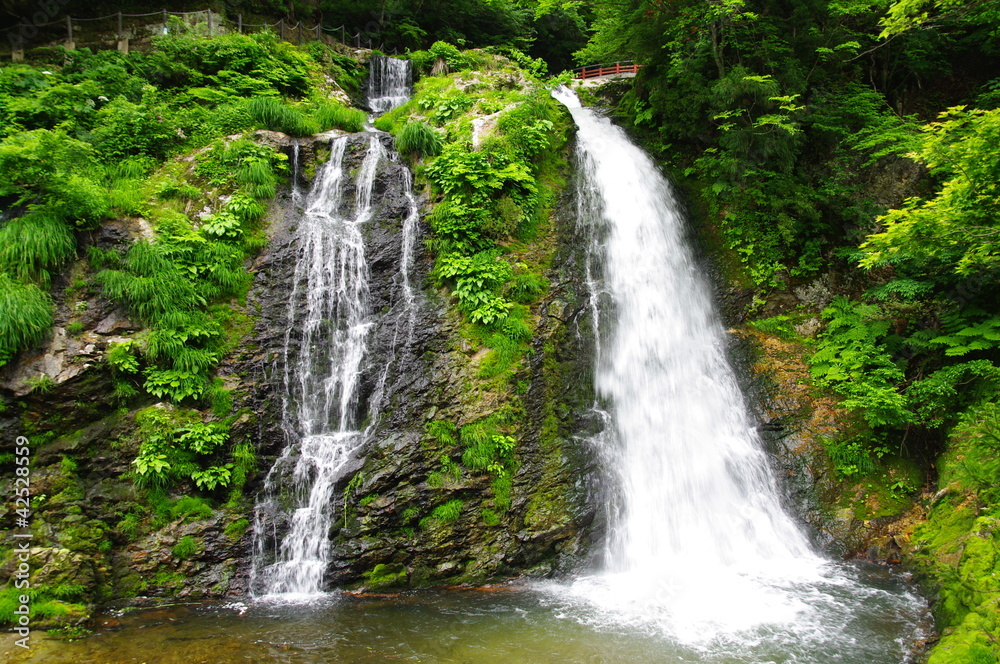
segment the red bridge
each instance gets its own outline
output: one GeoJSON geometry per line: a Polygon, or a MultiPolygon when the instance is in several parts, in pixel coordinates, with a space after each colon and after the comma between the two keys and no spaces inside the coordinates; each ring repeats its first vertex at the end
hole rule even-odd
{"type": "Polygon", "coordinates": [[[574,70],[576,79],[582,80],[612,75],[625,74],[635,75],[642,66],[629,61],[624,62],[618,62],[611,64],[592,65],[578,68],[574,70]]]}

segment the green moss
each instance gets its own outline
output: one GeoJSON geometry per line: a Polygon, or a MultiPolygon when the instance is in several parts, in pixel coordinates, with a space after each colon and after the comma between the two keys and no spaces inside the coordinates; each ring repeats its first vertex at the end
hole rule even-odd
{"type": "Polygon", "coordinates": [[[181,560],[185,560],[195,556],[202,548],[201,543],[197,538],[188,535],[181,538],[172,548],[172,552],[175,557],[181,560]]]}
{"type": "Polygon", "coordinates": [[[224,533],[229,540],[234,541],[240,540],[249,527],[249,520],[246,518],[241,518],[228,524],[224,529],[224,533]]]}
{"type": "Polygon", "coordinates": [[[175,520],[183,518],[185,522],[190,522],[210,518],[213,514],[213,510],[211,506],[205,499],[195,496],[183,496],[176,501],[170,508],[170,517],[175,520]]]}
{"type": "Polygon", "coordinates": [[[159,570],[153,576],[147,586],[157,587],[161,588],[165,594],[172,595],[182,589],[186,582],[186,577],[179,572],[167,570],[159,570]]]}
{"type": "Polygon", "coordinates": [[[405,567],[400,564],[378,564],[373,569],[368,572],[364,573],[365,585],[369,588],[374,590],[394,587],[398,587],[407,585],[408,575],[405,567]]]}

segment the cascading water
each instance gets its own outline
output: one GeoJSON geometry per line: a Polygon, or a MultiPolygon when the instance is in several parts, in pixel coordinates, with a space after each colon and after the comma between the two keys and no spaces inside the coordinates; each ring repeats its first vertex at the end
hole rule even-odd
{"type": "MultiPolygon", "coordinates": [[[[372,190],[379,162],[386,155],[380,141],[373,137],[356,180],[356,194],[352,213],[342,215],[344,189],[349,179],[343,166],[347,137],[333,140],[330,157],[307,197],[299,238],[299,252],[289,309],[285,348],[285,424],[288,436],[296,443],[288,445],[268,476],[264,492],[272,498],[289,489],[295,503],[288,532],[279,544],[272,563],[255,571],[254,589],[269,594],[320,592],[329,558],[328,532],[332,521],[332,489],[347,458],[364,440],[364,432],[358,430],[355,413],[360,375],[371,319],[367,304],[368,272],[360,226],[370,219],[372,190]],[[292,487],[274,486],[288,464],[293,464],[292,487]],[[301,339],[293,345],[293,331],[301,333],[301,339]]],[[[272,543],[259,533],[258,551],[272,543]]]]}
{"type": "Polygon", "coordinates": [[[609,530],[602,573],[578,580],[570,591],[613,620],[654,625],[682,644],[722,644],[731,656],[767,632],[779,640],[797,639],[806,654],[851,619],[851,612],[877,594],[883,611],[919,614],[919,600],[905,593],[894,595],[862,586],[813,551],[803,532],[781,507],[779,493],[725,351],[725,332],[713,307],[709,288],[685,242],[683,219],[669,185],[650,158],[616,126],[580,105],[574,94],[562,87],[553,94],[570,110],[578,127],[579,222],[590,237],[588,262],[598,349],[595,383],[609,426],[598,442],[613,476],[608,507],[609,530]]]}
{"type": "MultiPolygon", "coordinates": [[[[266,478],[263,496],[255,512],[254,554],[250,583],[252,593],[263,595],[311,595],[322,591],[330,557],[329,535],[333,521],[333,491],[347,463],[364,444],[371,427],[377,422],[382,390],[392,360],[381,370],[373,393],[368,398],[368,429],[362,429],[358,420],[359,393],[372,327],[379,322],[369,307],[369,272],[362,229],[373,218],[372,196],[380,165],[395,159],[383,146],[377,131],[368,133],[366,154],[354,178],[345,166],[345,155],[352,142],[346,135],[331,142],[329,160],[324,164],[306,198],[297,238],[297,257],[289,305],[283,357],[285,395],[283,425],[288,443],[266,478]],[[268,515],[287,514],[288,531],[280,537],[268,515]],[[344,200],[344,193],[354,187],[354,201],[344,200]]],[[[398,294],[402,310],[395,316],[394,349],[402,329],[408,327],[407,340],[412,334],[416,300],[410,280],[419,211],[412,190],[412,175],[404,168],[403,185],[410,208],[402,226],[398,294]]],[[[400,61],[373,57],[373,105],[387,109],[405,100],[409,85],[409,67],[399,67],[400,61]]],[[[299,144],[293,144],[294,179],[291,203],[297,207],[303,197],[298,189],[299,144]]]]}
{"type": "Polygon", "coordinates": [[[409,60],[404,60],[377,55],[372,55],[369,65],[368,102],[370,107],[374,114],[379,115],[405,103],[409,98],[412,83],[411,64],[409,60]]]}

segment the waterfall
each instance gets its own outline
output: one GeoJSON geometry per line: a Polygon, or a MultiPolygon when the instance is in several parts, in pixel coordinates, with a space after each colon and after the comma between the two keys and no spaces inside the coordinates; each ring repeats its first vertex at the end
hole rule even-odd
{"type": "MultiPolygon", "coordinates": [[[[267,477],[264,493],[275,503],[285,491],[294,501],[289,530],[274,552],[274,561],[262,568],[254,567],[253,589],[267,594],[320,592],[329,558],[328,536],[333,516],[331,506],[334,486],[352,452],[364,442],[364,432],[356,427],[358,388],[371,318],[367,303],[368,275],[361,225],[370,220],[372,191],[379,163],[386,155],[380,141],[373,135],[357,178],[354,205],[345,205],[342,196],[350,180],[343,163],[348,141],[344,136],[332,141],[330,159],[323,167],[308,195],[300,228],[298,256],[289,306],[284,356],[285,426],[288,437],[295,442],[287,446],[267,477]],[[277,485],[290,465],[292,487],[277,485]]],[[[258,560],[277,542],[256,528],[258,560]]]]}
{"type": "Polygon", "coordinates": [[[616,619],[651,623],[683,642],[702,642],[738,632],[782,626],[804,640],[819,598],[828,599],[829,588],[844,586],[861,596],[871,591],[856,584],[813,550],[805,534],[782,507],[778,488],[726,352],[726,334],[713,304],[710,288],[686,242],[684,218],[670,186],[650,157],[630,141],[624,131],[580,104],[571,91],[561,88],[553,95],[567,106],[577,125],[578,222],[589,241],[587,269],[597,341],[595,385],[607,429],[594,441],[604,459],[610,486],[606,503],[609,530],[601,573],[578,579],[571,591],[616,619]]]}
{"type": "MultiPolygon", "coordinates": [[[[398,166],[408,206],[400,233],[401,251],[394,295],[394,315],[382,320],[370,310],[369,295],[370,276],[362,230],[373,217],[373,193],[379,168],[399,159],[384,148],[379,131],[367,131],[367,147],[361,166],[353,176],[344,161],[352,142],[348,135],[332,140],[329,159],[321,168],[303,203],[298,181],[300,151],[298,142],[293,143],[292,207],[304,206],[296,237],[297,257],[289,300],[283,356],[283,426],[288,443],[266,477],[262,497],[255,510],[253,562],[250,573],[251,593],[266,595],[311,595],[322,591],[330,559],[330,531],[334,524],[334,488],[344,477],[347,462],[358,454],[378,420],[384,387],[398,348],[412,341],[418,300],[410,281],[420,214],[408,168],[398,166]],[[379,370],[368,398],[367,428],[359,420],[359,393],[374,325],[394,324],[387,362],[379,370]],[[285,514],[287,533],[279,534],[272,516],[285,514]],[[353,200],[345,200],[345,193],[353,190],[353,200]]],[[[372,59],[369,89],[372,108],[382,113],[406,101],[410,84],[410,62],[377,56],[372,59]]]]}
{"type": "Polygon", "coordinates": [[[379,115],[403,104],[409,99],[412,78],[410,61],[378,55],[372,55],[369,66],[368,95],[368,104],[375,115],[379,115]]]}
{"type": "MultiPolygon", "coordinates": [[[[344,164],[349,137],[333,140],[329,160],[323,165],[305,200],[305,210],[297,232],[298,254],[288,308],[288,322],[284,347],[284,426],[289,442],[265,479],[264,498],[256,509],[254,566],[251,571],[251,589],[258,594],[313,594],[321,591],[329,559],[329,534],[335,515],[332,509],[334,486],[342,477],[345,464],[365,442],[367,433],[358,422],[359,391],[370,332],[376,321],[368,302],[369,276],[362,227],[372,219],[372,195],[379,166],[391,159],[376,132],[370,132],[362,164],[353,179],[344,164]],[[288,513],[289,531],[280,539],[262,515],[277,512],[288,513]],[[354,188],[354,201],[344,200],[344,193],[354,188]]],[[[415,298],[409,285],[409,267],[415,242],[417,210],[414,205],[402,227],[401,314],[410,321],[415,298]]],[[[376,422],[380,399],[375,395],[370,398],[368,421],[376,422]]],[[[408,189],[413,180],[403,178],[408,189]]]]}

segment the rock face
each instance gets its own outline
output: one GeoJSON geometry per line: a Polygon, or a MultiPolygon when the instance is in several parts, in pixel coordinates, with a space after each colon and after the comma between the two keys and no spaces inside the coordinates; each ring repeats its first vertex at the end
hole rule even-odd
{"type": "MultiPolygon", "coordinates": [[[[357,408],[359,415],[367,414],[372,398],[380,399],[379,417],[363,450],[352,460],[335,490],[332,564],[326,579],[331,586],[359,583],[375,586],[463,581],[478,582],[540,566],[540,572],[564,567],[584,552],[590,520],[585,478],[589,462],[582,443],[570,439],[589,403],[588,354],[576,259],[567,249],[554,262],[552,283],[567,283],[537,306],[533,361],[523,369],[523,427],[517,450],[519,469],[513,479],[511,509],[495,518],[483,515],[490,492],[490,475],[469,473],[441,478],[446,465],[460,463],[462,448],[437,441],[425,431],[429,421],[445,419],[460,427],[489,414],[490,398],[471,404],[465,397],[482,357],[460,335],[461,320],[448,308],[445,295],[429,286],[430,261],[420,237],[411,282],[419,291],[412,324],[400,323],[405,314],[400,296],[401,227],[409,211],[403,166],[393,163],[381,167],[373,190],[373,218],[363,229],[370,272],[370,310],[377,313],[368,345],[357,408]],[[458,499],[464,507],[456,519],[443,524],[427,518],[435,506],[458,499]],[[561,409],[544,442],[540,434],[545,412],[559,404],[561,409]]],[[[273,225],[273,240],[254,265],[257,275],[249,303],[260,312],[254,343],[260,350],[231,369],[255,374],[246,403],[260,415],[261,470],[267,470],[288,442],[282,425],[283,361],[291,283],[297,254],[295,210],[273,225]]],[[[358,169],[371,134],[349,136],[343,164],[346,172],[358,169]]],[[[280,532],[287,528],[285,515],[269,514],[264,518],[280,532]]],[[[298,331],[291,330],[290,343],[296,345],[298,331]]],[[[391,139],[383,134],[387,150],[392,150],[391,139]]],[[[573,229],[568,219],[560,231],[573,229]]]]}
{"type": "MultiPolygon", "coordinates": [[[[548,575],[581,563],[595,530],[591,480],[595,464],[584,440],[591,423],[590,327],[573,219],[561,214],[544,240],[550,260],[550,293],[531,307],[532,347],[507,388],[485,385],[478,375],[486,351],[474,349],[463,337],[463,322],[429,278],[431,259],[424,247],[422,220],[410,282],[418,295],[411,328],[407,320],[405,344],[400,337],[401,227],[410,210],[406,168],[393,158],[381,166],[373,190],[373,218],[364,228],[365,251],[370,267],[370,305],[377,318],[370,337],[357,408],[363,415],[374,398],[382,402],[367,443],[336,488],[329,584],[378,586],[482,581],[522,573],[548,575]],[[446,444],[427,434],[428,423],[445,420],[460,428],[503,406],[515,414],[517,439],[509,509],[494,509],[492,478],[486,471],[454,470],[461,463],[463,448],[456,442],[446,444]],[[448,520],[430,518],[436,506],[460,500],[462,508],[448,520]]],[[[86,271],[82,262],[54,280],[52,293],[57,305],[56,331],[45,347],[0,369],[0,434],[6,444],[23,434],[32,442],[32,558],[38,585],[51,601],[65,603],[65,623],[86,618],[85,605],[152,597],[215,597],[245,594],[250,564],[254,502],[265,476],[289,440],[284,423],[284,352],[292,279],[297,253],[298,198],[287,189],[276,198],[267,221],[270,242],[248,266],[255,279],[243,310],[255,325],[220,364],[217,375],[234,396],[231,442],[248,441],[257,449],[258,463],[239,499],[216,495],[213,508],[177,493],[161,497],[158,507],[135,488],[131,474],[140,442],[134,414],[153,405],[149,397],[134,398],[122,409],[103,356],[111,344],[134,340],[142,328],[80,278],[86,271]]],[[[119,220],[79,239],[82,247],[123,248],[150,232],[143,220],[119,220]]],[[[337,131],[299,142],[297,186],[305,192],[337,131]]],[[[359,167],[372,133],[350,135],[343,167],[352,173],[359,167]]],[[[256,138],[292,156],[294,139],[274,132],[259,132],[256,138]]],[[[0,470],[0,491],[12,496],[12,465],[0,470]]],[[[0,503],[0,523],[9,528],[16,505],[0,503]]],[[[0,573],[17,564],[10,553],[0,558],[0,573]]],[[[391,136],[379,134],[388,153],[394,155],[391,136]]],[[[287,527],[281,515],[271,515],[278,529],[287,527]]],[[[290,330],[291,344],[297,343],[301,331],[290,330]]],[[[573,209],[572,200],[563,200],[561,210],[573,209]]]]}
{"type": "Polygon", "coordinates": [[[770,335],[749,331],[749,339],[756,347],[758,356],[753,368],[762,383],[759,415],[764,436],[771,444],[793,511],[805,520],[820,547],[846,558],[862,558],[882,563],[898,563],[915,524],[924,518],[924,510],[907,496],[898,494],[890,488],[893,481],[920,486],[919,474],[915,468],[890,466],[885,476],[856,479],[839,476],[826,447],[833,441],[849,439],[854,426],[849,415],[831,394],[818,395],[810,382],[802,345],[770,335]]]}

